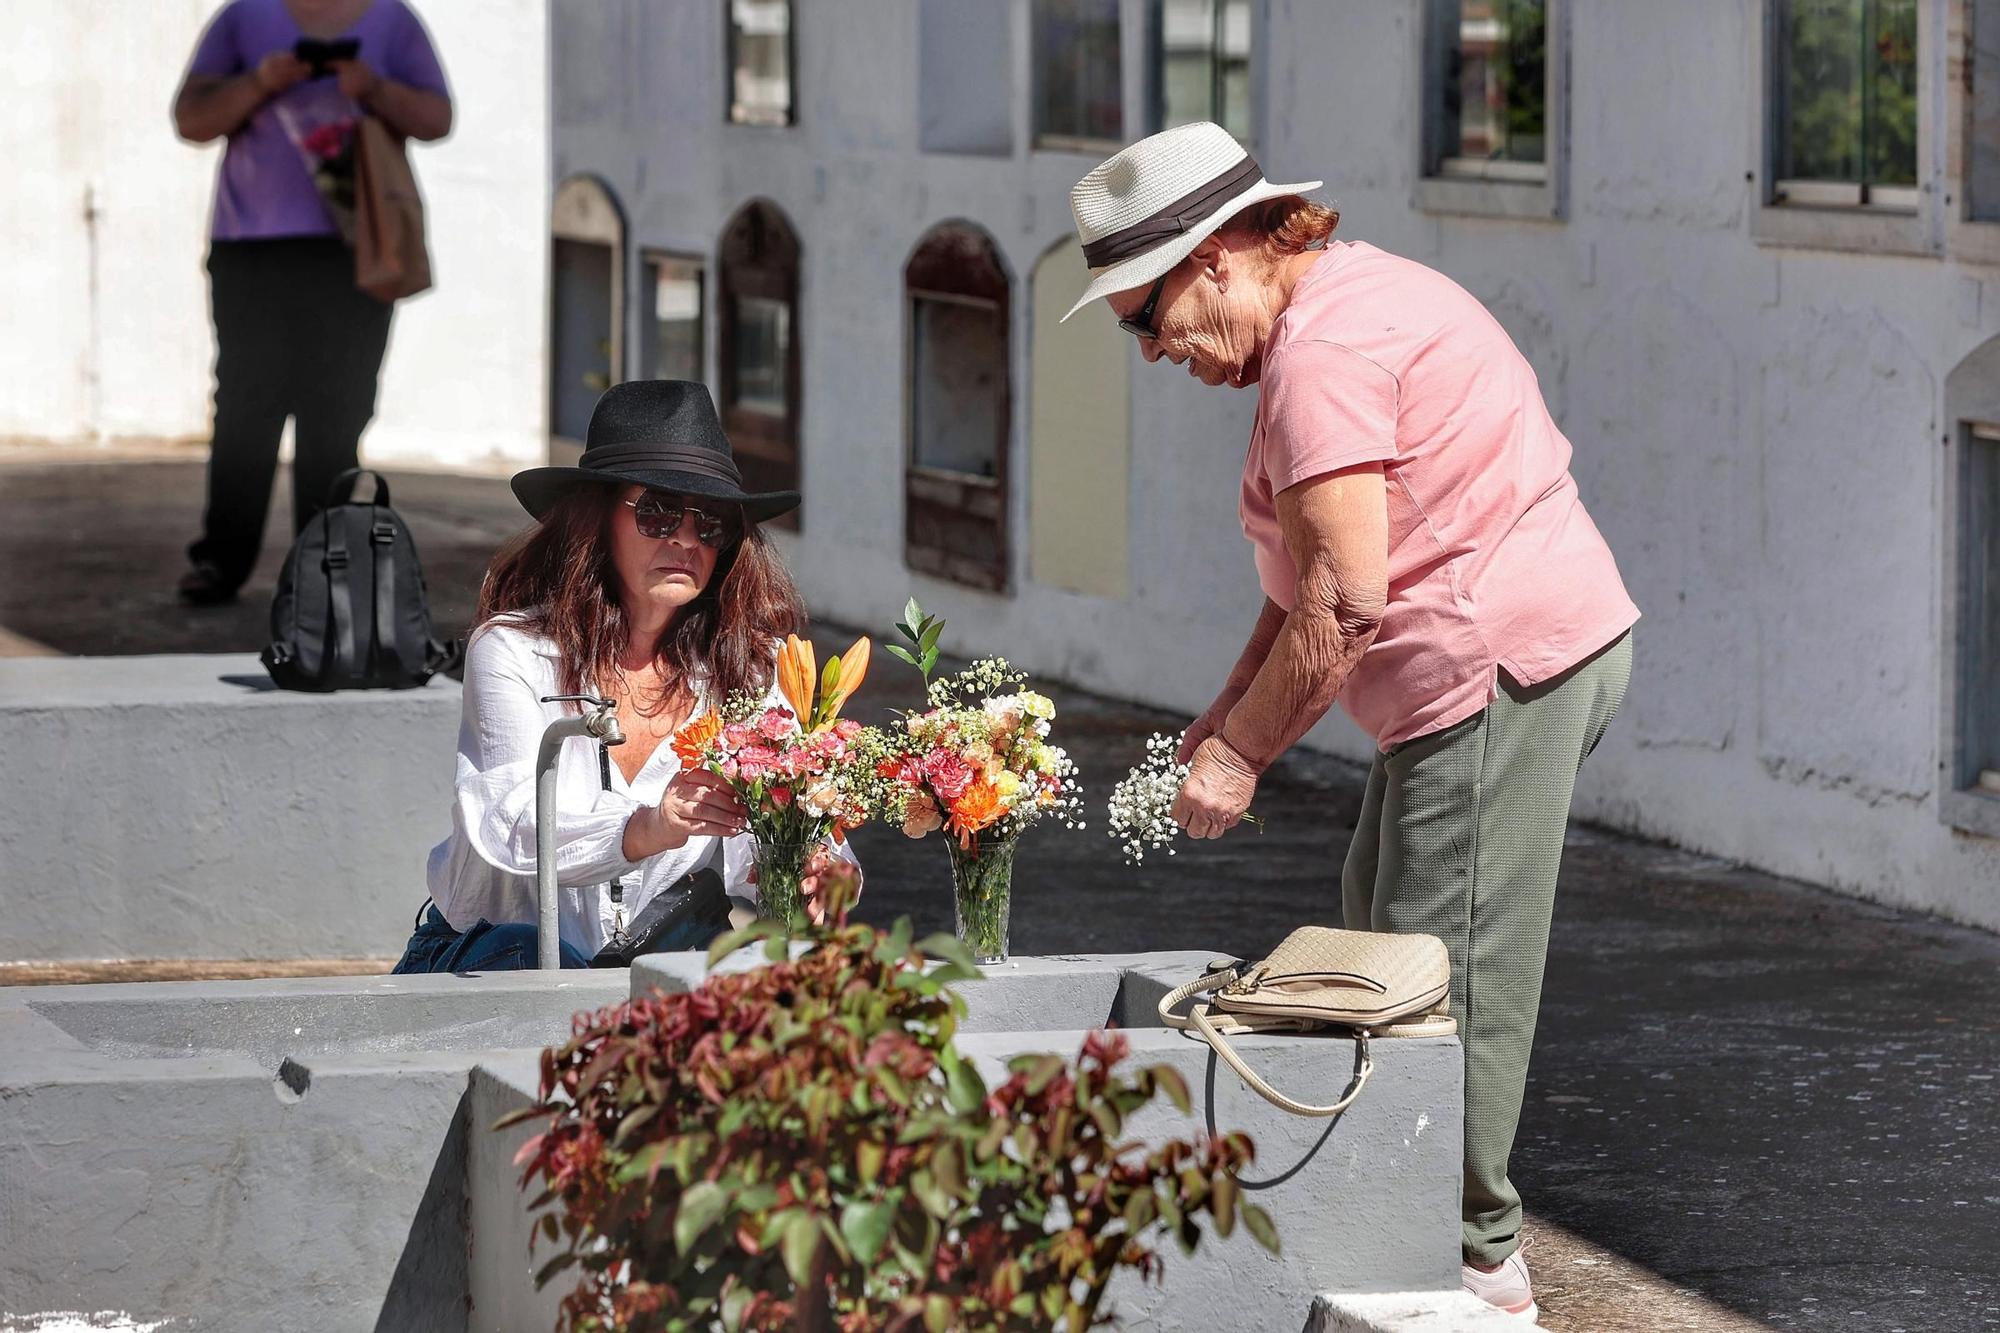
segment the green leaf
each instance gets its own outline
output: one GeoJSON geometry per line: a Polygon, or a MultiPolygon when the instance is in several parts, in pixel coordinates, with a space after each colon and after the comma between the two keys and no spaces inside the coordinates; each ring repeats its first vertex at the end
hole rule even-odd
{"type": "Polygon", "coordinates": [[[886,1242],[894,1217],[894,1207],[886,1202],[865,1202],[857,1200],[846,1205],[841,1214],[840,1229],[855,1257],[861,1264],[870,1264],[886,1242]]]}
{"type": "Polygon", "coordinates": [[[706,967],[713,969],[724,957],[759,940],[782,935],[782,924],[768,919],[759,919],[746,927],[725,933],[711,945],[707,955],[706,967]]]}
{"type": "Polygon", "coordinates": [[[1211,1186],[1210,1208],[1214,1218],[1218,1235],[1225,1238],[1232,1234],[1236,1222],[1239,1187],[1235,1177],[1226,1170],[1218,1170],[1215,1174],[1211,1186]]]}
{"type": "Polygon", "coordinates": [[[557,1256],[544,1265],[535,1275],[535,1283],[538,1289],[544,1286],[561,1272],[578,1262],[579,1256],[573,1252],[566,1252],[557,1256]]]}
{"type": "Polygon", "coordinates": [[[1038,1057],[1030,1057],[1028,1078],[1024,1090],[1031,1096],[1039,1096],[1056,1077],[1064,1071],[1065,1063],[1062,1057],[1054,1054],[1046,1054],[1038,1057]]]}
{"type": "Polygon", "coordinates": [[[747,1285],[740,1284],[732,1287],[722,1300],[721,1311],[724,1328],[728,1333],[735,1333],[742,1328],[742,1322],[747,1309],[757,1293],[747,1285]]]}
{"type": "Polygon", "coordinates": [[[920,667],[927,677],[938,661],[938,651],[933,648],[923,652],[920,667]]]}
{"type": "Polygon", "coordinates": [[[913,595],[908,600],[903,612],[904,625],[913,629],[920,628],[924,619],[924,612],[913,595]]]}
{"type": "Polygon", "coordinates": [[[872,1185],[878,1177],[885,1161],[887,1150],[882,1143],[871,1140],[858,1143],[855,1149],[857,1170],[860,1181],[865,1185],[872,1185]]]}
{"type": "Polygon", "coordinates": [[[916,656],[898,645],[884,644],[885,651],[913,667],[919,667],[920,665],[916,656]]]}
{"type": "Polygon", "coordinates": [[[952,1306],[944,1295],[933,1293],[925,1298],[923,1317],[925,1333],[947,1333],[951,1326],[952,1306]]]}
{"type": "Polygon", "coordinates": [[[1256,1204],[1245,1201],[1240,1204],[1238,1210],[1241,1221],[1254,1238],[1272,1255],[1281,1255],[1281,1247],[1275,1224],[1269,1213],[1256,1204]]]}
{"type": "Polygon", "coordinates": [[[1158,1088],[1162,1089],[1180,1112],[1185,1115],[1191,1113],[1191,1098],[1184,1078],[1172,1066],[1158,1065],[1147,1071],[1152,1074],[1158,1088]]]}
{"type": "Polygon", "coordinates": [[[954,1047],[946,1046],[942,1054],[948,1089],[954,1109],[962,1115],[969,1115],[985,1101],[987,1090],[981,1077],[972,1063],[959,1057],[954,1047]]]}
{"type": "Polygon", "coordinates": [[[694,1184],[683,1193],[674,1221],[674,1241],[677,1253],[686,1254],[703,1234],[709,1230],[728,1208],[729,1195],[718,1182],[704,1180],[694,1184]]]}
{"type": "Polygon", "coordinates": [[[925,654],[933,654],[945,623],[942,619],[935,619],[921,631],[919,639],[919,647],[925,654]]]}
{"type": "Polygon", "coordinates": [[[612,1146],[622,1146],[661,1109],[660,1103],[649,1103],[626,1115],[620,1122],[612,1138],[612,1146]]]}
{"type": "Polygon", "coordinates": [[[953,934],[940,932],[928,936],[917,944],[918,951],[929,958],[941,960],[976,970],[976,964],[970,949],[953,934]]]}
{"type": "Polygon", "coordinates": [[[791,1212],[782,1243],[782,1256],[786,1270],[798,1287],[803,1288],[811,1281],[813,1263],[821,1241],[818,1221],[809,1210],[798,1209],[791,1212]]]}

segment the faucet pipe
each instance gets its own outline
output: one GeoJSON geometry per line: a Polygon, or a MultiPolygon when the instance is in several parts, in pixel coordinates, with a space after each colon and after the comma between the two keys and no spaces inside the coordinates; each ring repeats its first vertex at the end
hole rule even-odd
{"type": "Polygon", "coordinates": [[[608,746],[622,744],[625,740],[616,718],[614,701],[591,695],[560,695],[542,697],[542,703],[562,702],[590,705],[590,711],[558,719],[544,730],[536,763],[536,867],[538,923],[537,939],[538,969],[558,969],[561,964],[555,842],[555,826],[561,751],[567,739],[586,735],[608,746]]]}

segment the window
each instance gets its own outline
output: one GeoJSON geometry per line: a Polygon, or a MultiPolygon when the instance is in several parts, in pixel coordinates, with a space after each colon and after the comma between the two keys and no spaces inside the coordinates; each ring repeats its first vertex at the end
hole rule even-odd
{"type": "MultiPolygon", "coordinates": [[[[719,247],[717,308],[721,413],[748,490],[798,489],[800,481],[800,347],[798,309],[800,251],[795,232],[780,210],[765,200],[744,205],[725,228],[719,247]]],[[[797,527],[795,513],[773,521],[782,526],[797,527]]]]}
{"type": "Polygon", "coordinates": [[[1418,206],[1433,211],[1546,217],[1559,214],[1563,110],[1564,0],[1427,0],[1423,28],[1422,135],[1418,206]]]}
{"type": "Polygon", "coordinates": [[[1963,216],[1968,221],[2000,223],[2000,0],[1968,0],[1966,8],[1966,71],[1968,102],[1963,120],[1965,151],[1963,167],[1965,204],[1963,216]]]}
{"type": "Polygon", "coordinates": [[[1934,215],[1942,192],[1928,177],[1932,117],[1925,114],[1939,71],[1928,69],[1921,34],[1939,26],[1940,7],[1955,0],[1767,0],[1751,56],[1764,88],[1764,113],[1758,126],[1760,162],[1751,232],[1764,244],[1922,255],[1937,252],[1944,229],[1934,215]]]}
{"type": "Polygon", "coordinates": [[[1979,347],[1947,377],[1945,389],[1947,420],[1953,423],[1946,453],[1943,654],[1940,819],[1954,827],[2000,839],[2000,337],[1979,347]]]}
{"type": "Polygon", "coordinates": [[[645,253],[641,297],[641,363],[645,377],[701,381],[706,379],[704,324],[704,275],[701,260],[649,250],[645,253]]]}
{"type": "Polygon", "coordinates": [[[922,151],[1011,157],[1014,153],[1016,125],[1014,6],[987,0],[924,0],[917,8],[919,47],[918,139],[922,151]]]}
{"type": "Polygon", "coordinates": [[[909,567],[979,588],[1004,591],[1008,583],[1008,444],[1011,400],[1010,285],[996,245],[986,233],[967,224],[943,224],[927,234],[906,265],[908,375],[905,552],[909,567]]]}
{"type": "Polygon", "coordinates": [[[1199,121],[1214,121],[1246,144],[1252,137],[1250,65],[1252,42],[1252,8],[1250,0],[1159,0],[1157,19],[1156,127],[1162,129],[1199,121]]]}
{"type": "Polygon", "coordinates": [[[564,181],[555,192],[551,219],[550,362],[549,417],[553,453],[579,450],[598,396],[623,377],[624,265],[624,223],[610,190],[594,177],[578,176],[564,181]]]}
{"type": "Polygon", "coordinates": [[[1121,40],[1118,0],[1033,0],[1033,44],[1035,61],[1034,141],[1038,147],[1095,150],[1123,145],[1121,40]]]}
{"type": "Polygon", "coordinates": [[[794,58],[792,0],[725,0],[728,7],[728,64],[731,74],[728,120],[740,124],[783,127],[795,123],[793,76],[794,58]]]}
{"type": "Polygon", "coordinates": [[[1777,20],[1772,87],[1778,98],[1774,119],[1773,201],[1804,206],[1865,206],[1914,212],[1919,204],[1917,172],[1917,0],[1783,0],[1777,20]]]}

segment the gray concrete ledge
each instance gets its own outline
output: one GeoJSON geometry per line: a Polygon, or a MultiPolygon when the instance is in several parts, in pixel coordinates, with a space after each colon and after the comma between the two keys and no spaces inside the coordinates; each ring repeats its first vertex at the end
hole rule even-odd
{"type": "Polygon", "coordinates": [[[1515,1333],[1529,1325],[1524,1319],[1509,1315],[1458,1288],[1443,1291],[1353,1295],[1323,1295],[1315,1299],[1304,1333],[1515,1333]]]}
{"type": "Polygon", "coordinates": [[[0,659],[0,810],[0,916],[8,922],[0,962],[117,959],[367,957],[398,953],[424,896],[424,857],[447,831],[461,688],[443,677],[415,690],[308,694],[276,690],[254,655],[0,659]]]}

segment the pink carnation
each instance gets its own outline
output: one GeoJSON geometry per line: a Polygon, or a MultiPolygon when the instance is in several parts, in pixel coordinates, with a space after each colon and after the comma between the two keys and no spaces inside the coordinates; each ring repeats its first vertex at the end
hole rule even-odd
{"type": "Polygon", "coordinates": [[[749,725],[741,723],[732,723],[725,726],[722,732],[722,739],[725,749],[731,751],[739,750],[753,741],[757,735],[749,725]]]}
{"type": "Polygon", "coordinates": [[[934,791],[946,801],[956,801],[974,777],[972,768],[959,756],[940,747],[929,752],[923,760],[923,772],[934,791]]]}
{"type": "Polygon", "coordinates": [[[775,707],[765,711],[756,721],[755,726],[756,732],[765,739],[773,741],[782,740],[794,732],[794,715],[787,710],[775,707]]]}
{"type": "Polygon", "coordinates": [[[764,746],[752,744],[745,747],[734,756],[737,770],[743,780],[754,782],[768,776],[781,760],[776,751],[764,746]]]}

